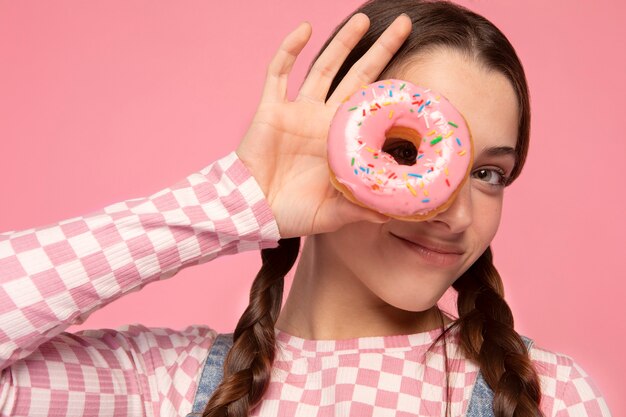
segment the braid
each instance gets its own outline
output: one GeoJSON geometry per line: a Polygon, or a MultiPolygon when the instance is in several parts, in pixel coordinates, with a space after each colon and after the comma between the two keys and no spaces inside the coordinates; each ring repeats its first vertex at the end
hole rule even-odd
{"type": "Polygon", "coordinates": [[[261,399],[268,386],[275,354],[275,339],[274,326],[280,312],[282,301],[284,278],[294,264],[299,252],[300,238],[280,239],[278,247],[271,249],[263,249],[261,253],[263,264],[252,285],[249,304],[239,321],[234,332],[234,343],[224,363],[224,378],[211,397],[203,413],[203,417],[246,417],[250,411],[261,399]]]}
{"type": "Polygon", "coordinates": [[[512,313],[504,298],[504,293],[502,281],[492,262],[491,248],[487,248],[480,258],[452,285],[458,292],[458,304],[459,318],[456,324],[460,327],[460,343],[469,358],[477,361],[485,380],[494,392],[493,408],[496,417],[531,417],[542,416],[539,406],[541,395],[538,375],[533,366],[523,340],[515,330],[512,313]]]}

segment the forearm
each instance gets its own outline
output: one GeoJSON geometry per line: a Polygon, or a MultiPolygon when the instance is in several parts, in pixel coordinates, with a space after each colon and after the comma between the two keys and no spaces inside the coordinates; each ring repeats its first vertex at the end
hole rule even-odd
{"type": "Polygon", "coordinates": [[[48,227],[0,235],[0,364],[2,368],[27,355],[42,343],[58,334],[70,325],[82,322],[90,313],[124,294],[140,288],[150,282],[172,276],[183,267],[208,261],[220,255],[273,246],[279,238],[277,227],[261,191],[244,166],[233,153],[180,182],[147,198],[135,199],[112,205],[97,213],[64,221],[48,227]]]}

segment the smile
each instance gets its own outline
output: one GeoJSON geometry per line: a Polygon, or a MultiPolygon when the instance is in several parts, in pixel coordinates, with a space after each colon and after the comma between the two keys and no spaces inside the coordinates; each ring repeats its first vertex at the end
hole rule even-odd
{"type": "Polygon", "coordinates": [[[444,245],[426,240],[421,238],[409,239],[390,233],[396,240],[413,253],[418,255],[421,260],[426,263],[437,266],[451,266],[458,263],[462,258],[464,251],[459,247],[448,245],[444,245]]]}

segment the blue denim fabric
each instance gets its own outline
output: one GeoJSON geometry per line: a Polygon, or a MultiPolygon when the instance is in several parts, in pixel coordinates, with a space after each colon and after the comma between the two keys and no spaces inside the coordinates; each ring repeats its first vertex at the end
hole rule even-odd
{"type": "Polygon", "coordinates": [[[201,417],[210,397],[221,381],[223,377],[223,366],[226,356],[233,344],[233,334],[219,334],[211,347],[204,366],[195,396],[194,402],[191,413],[187,414],[187,417],[201,417]]]}
{"type": "Polygon", "coordinates": [[[493,392],[484,379],[481,372],[479,372],[475,385],[472,391],[472,394],[466,415],[466,417],[494,417],[494,414],[492,405],[494,396],[493,392]]]}
{"type": "MultiPolygon", "coordinates": [[[[233,343],[232,334],[219,334],[207,357],[193,404],[192,413],[187,414],[187,417],[200,417],[211,395],[223,378],[223,365],[225,358],[233,343]]],[[[494,396],[493,392],[484,379],[481,372],[479,372],[475,383],[465,417],[494,417],[493,409],[492,405],[494,396]]],[[[521,336],[529,351],[533,343],[531,339],[521,336]]]]}
{"type": "MultiPolygon", "coordinates": [[[[493,392],[486,382],[482,374],[479,371],[477,378],[467,410],[466,417],[494,417],[493,406],[494,393],[493,392]]],[[[529,352],[531,347],[532,347],[533,341],[523,336],[521,337],[529,352]]]]}

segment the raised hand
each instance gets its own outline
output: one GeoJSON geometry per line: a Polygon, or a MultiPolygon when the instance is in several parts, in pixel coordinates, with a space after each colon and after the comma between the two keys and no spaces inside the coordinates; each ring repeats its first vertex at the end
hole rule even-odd
{"type": "Polygon", "coordinates": [[[266,196],[277,222],[281,236],[285,238],[333,231],[346,224],[359,221],[387,222],[386,216],[351,203],[332,187],[330,182],[326,153],[327,135],[331,121],[341,101],[360,87],[375,80],[410,33],[411,23],[407,16],[401,15],[391,24],[370,49],[349,71],[328,100],[325,100],[333,78],[350,52],[369,28],[369,20],[364,14],[356,14],[342,28],[314,64],[294,101],[287,100],[287,80],[296,58],[311,37],[311,26],[305,22],[286,37],[269,65],[262,98],[252,123],[236,152],[260,185],[266,196]]]}

